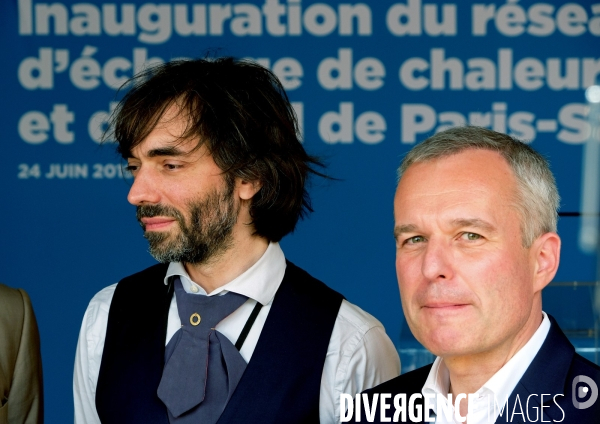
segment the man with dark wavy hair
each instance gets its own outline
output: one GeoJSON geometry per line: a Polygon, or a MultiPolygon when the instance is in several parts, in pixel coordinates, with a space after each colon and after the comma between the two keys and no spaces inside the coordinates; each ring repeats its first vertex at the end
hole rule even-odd
{"type": "Polygon", "coordinates": [[[92,300],[84,317],[77,352],[74,381],[76,423],[246,423],[339,422],[340,393],[357,393],[399,374],[399,358],[381,323],[284,258],[278,242],[295,228],[297,221],[311,210],[305,182],[310,174],[319,174],[320,162],[307,154],[298,139],[296,116],[279,81],[269,70],[251,62],[222,58],[213,60],[174,61],[152,69],[137,78],[115,112],[112,128],[119,150],[134,178],[127,200],[137,207],[137,216],[153,255],[160,263],[100,291],[92,300]]]}

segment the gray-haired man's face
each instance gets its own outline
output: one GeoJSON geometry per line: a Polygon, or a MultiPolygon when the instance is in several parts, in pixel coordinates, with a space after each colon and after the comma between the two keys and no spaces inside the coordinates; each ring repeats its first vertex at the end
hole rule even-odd
{"type": "Polygon", "coordinates": [[[408,323],[415,337],[435,354],[446,357],[469,356],[499,349],[508,353],[531,336],[541,321],[541,290],[555,274],[558,259],[544,263],[543,250],[548,248],[558,254],[560,241],[554,233],[542,236],[529,249],[523,248],[520,215],[515,206],[516,180],[508,164],[497,152],[471,149],[451,156],[411,165],[404,174],[398,186],[394,202],[395,230],[397,250],[396,267],[403,308],[408,323]]]}

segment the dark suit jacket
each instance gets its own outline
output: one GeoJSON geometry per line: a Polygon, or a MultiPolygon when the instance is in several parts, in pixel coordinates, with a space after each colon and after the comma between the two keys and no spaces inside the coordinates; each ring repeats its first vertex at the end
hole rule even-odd
{"type": "Polygon", "coordinates": [[[39,335],[35,318],[29,297],[23,290],[10,288],[0,283],[0,424],[37,424],[43,422],[42,376],[39,335]]]}
{"type": "MultiPolygon", "coordinates": [[[[509,422],[518,423],[541,422],[540,412],[543,405],[543,415],[545,422],[562,422],[562,424],[600,424],[600,397],[588,409],[575,408],[574,399],[583,403],[591,398],[594,389],[597,395],[600,388],[600,368],[577,353],[554,319],[549,316],[551,323],[550,331],[540,350],[508,399],[508,415],[505,410],[496,420],[497,424],[509,422]],[[591,388],[583,398],[578,397],[580,393],[579,386],[588,386],[574,381],[577,376],[585,376],[592,379],[596,386],[591,388]],[[550,395],[544,397],[544,402],[541,406],[541,394],[550,395]],[[529,397],[529,419],[526,411],[529,397]],[[524,414],[520,414],[519,402],[524,414]]],[[[394,412],[393,399],[396,394],[406,393],[406,405],[411,394],[420,393],[427,378],[432,365],[428,365],[390,380],[367,391],[368,396],[372,403],[374,394],[392,394],[392,399],[386,403],[391,405],[385,416],[393,418],[394,412]]],[[[354,422],[366,422],[364,406],[361,410],[361,420],[356,420],[353,414],[354,422]]],[[[380,423],[382,418],[378,407],[373,422],[380,423]]],[[[424,421],[411,421],[407,412],[407,422],[426,422],[424,421]]],[[[417,404],[423,406],[422,398],[417,404]]]]}

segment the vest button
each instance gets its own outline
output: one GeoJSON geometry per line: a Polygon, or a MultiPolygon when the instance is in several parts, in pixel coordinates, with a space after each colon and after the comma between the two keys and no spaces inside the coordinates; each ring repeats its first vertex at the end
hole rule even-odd
{"type": "Polygon", "coordinates": [[[190,321],[191,325],[196,326],[200,324],[201,320],[201,318],[199,314],[197,313],[193,313],[190,317],[190,321]]]}

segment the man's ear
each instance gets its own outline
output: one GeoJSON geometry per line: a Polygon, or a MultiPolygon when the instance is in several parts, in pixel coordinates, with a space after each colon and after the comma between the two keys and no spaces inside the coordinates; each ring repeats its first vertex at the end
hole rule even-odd
{"type": "Polygon", "coordinates": [[[262,188],[262,183],[258,180],[252,181],[244,180],[240,178],[236,178],[235,189],[238,196],[241,200],[249,200],[262,188]]]}
{"type": "Polygon", "coordinates": [[[534,292],[541,291],[546,285],[552,281],[558,269],[560,258],[561,239],[556,233],[550,232],[544,234],[534,241],[531,250],[534,262],[534,292]]]}

